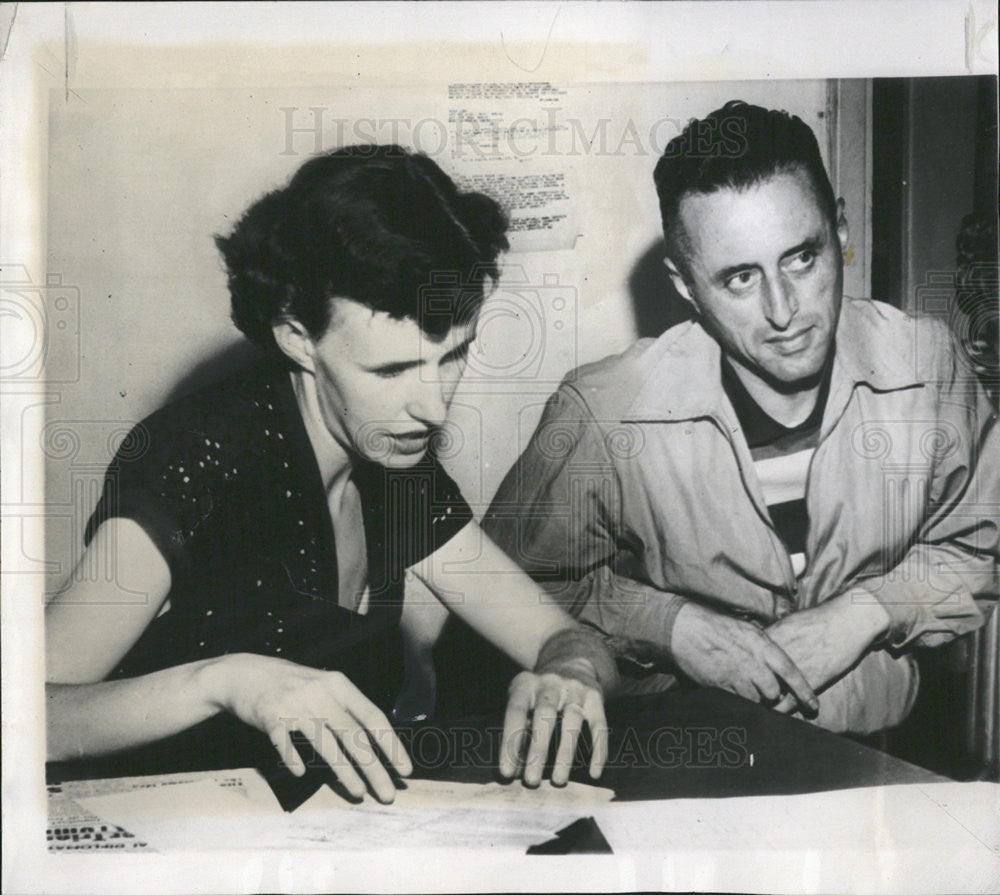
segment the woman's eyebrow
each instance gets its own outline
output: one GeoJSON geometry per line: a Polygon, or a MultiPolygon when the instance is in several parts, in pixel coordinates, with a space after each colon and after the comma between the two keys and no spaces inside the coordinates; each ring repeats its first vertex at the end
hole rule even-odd
{"type": "Polygon", "coordinates": [[[468,353],[471,344],[475,339],[475,333],[466,339],[450,351],[442,358],[442,362],[446,362],[458,359],[462,357],[468,353]]]}
{"type": "Polygon", "coordinates": [[[370,366],[364,365],[362,367],[365,371],[378,373],[401,372],[416,367],[426,362],[422,359],[415,359],[415,360],[392,362],[370,366]]]}
{"type": "MultiPolygon", "coordinates": [[[[413,360],[390,362],[368,366],[363,364],[362,368],[368,372],[381,373],[402,372],[427,363],[425,358],[418,358],[413,360]]],[[[442,358],[442,362],[446,362],[460,358],[467,353],[471,344],[475,339],[475,335],[471,335],[461,343],[453,348],[442,358]]]]}

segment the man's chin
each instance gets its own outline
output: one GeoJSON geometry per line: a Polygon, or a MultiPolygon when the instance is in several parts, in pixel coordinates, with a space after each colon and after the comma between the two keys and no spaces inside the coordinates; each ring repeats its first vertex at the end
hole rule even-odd
{"type": "Polygon", "coordinates": [[[810,369],[806,371],[794,371],[788,372],[780,378],[776,378],[773,384],[775,390],[783,394],[790,395],[808,391],[819,385],[823,378],[823,373],[826,367],[822,365],[817,369],[810,369]]]}
{"type": "Polygon", "coordinates": [[[817,368],[807,368],[803,370],[767,370],[765,380],[772,389],[780,394],[791,395],[807,391],[818,386],[822,380],[826,365],[821,365],[817,368]]]}
{"type": "Polygon", "coordinates": [[[821,382],[828,367],[828,362],[832,355],[832,348],[825,351],[812,353],[799,358],[785,358],[775,359],[760,371],[764,380],[776,391],[783,394],[794,394],[814,388],[821,382]]]}

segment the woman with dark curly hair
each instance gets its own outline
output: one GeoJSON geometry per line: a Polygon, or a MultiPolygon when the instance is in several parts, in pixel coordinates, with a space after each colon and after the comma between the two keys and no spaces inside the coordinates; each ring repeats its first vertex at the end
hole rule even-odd
{"type": "Polygon", "coordinates": [[[47,608],[49,759],[59,760],[115,753],[116,768],[140,772],[275,763],[274,748],[295,775],[305,771],[298,747],[315,750],[354,796],[369,788],[385,802],[396,792],[387,765],[405,776],[412,764],[387,719],[401,683],[400,617],[404,575],[413,571],[442,602],[528,669],[511,686],[500,769],[507,777],[518,773],[521,735],[532,732],[523,768],[526,782],[538,783],[557,719],[562,718],[554,781],[565,782],[584,722],[595,739],[591,773],[599,774],[607,747],[602,695],[615,681],[615,665],[602,643],[541,597],[535,585],[482,534],[459,490],[435,457],[435,444],[466,360],[481,303],[498,276],[498,255],[507,248],[505,217],[493,199],[461,192],[431,159],[394,146],[356,146],[308,160],[288,184],[253,203],[228,237],[216,239],[228,271],[234,323],[269,359],[165,407],[136,427],[109,468],[103,495],[87,527],[84,563],[115,559],[119,589],[136,595],[132,603],[109,602],[106,585],[76,575],[47,608]]]}

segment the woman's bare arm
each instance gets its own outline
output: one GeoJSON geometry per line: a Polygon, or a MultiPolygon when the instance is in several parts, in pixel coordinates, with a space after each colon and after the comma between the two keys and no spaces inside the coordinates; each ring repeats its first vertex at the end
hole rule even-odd
{"type": "Polygon", "coordinates": [[[600,775],[608,751],[608,734],[602,698],[613,690],[618,677],[614,661],[600,637],[585,629],[554,603],[473,521],[444,545],[412,569],[442,603],[526,669],[511,684],[505,718],[500,770],[504,776],[515,776],[523,764],[525,783],[538,785],[559,718],[560,735],[552,775],[553,782],[563,784],[569,777],[577,742],[585,722],[590,729],[594,747],[589,771],[594,778],[600,775]],[[530,743],[523,758],[521,744],[530,735],[530,743]]]}
{"type": "Polygon", "coordinates": [[[413,567],[414,571],[438,597],[446,607],[460,617],[484,637],[502,649],[524,668],[534,668],[541,646],[556,632],[579,626],[568,614],[548,600],[541,588],[483,532],[476,522],[470,522],[441,548],[413,567]]]}
{"type": "Polygon", "coordinates": [[[403,776],[412,772],[410,760],[385,716],[342,673],[317,670],[272,657],[239,653],[188,663],[129,679],[104,681],[160,609],[170,590],[169,566],[155,544],[137,523],[116,518],[101,525],[81,562],[112,559],[107,566],[116,569],[115,583],[75,580],[46,606],[48,759],[63,760],[111,752],[144,744],[174,734],[224,710],[266,733],[292,772],[301,775],[305,769],[289,735],[295,730],[307,737],[351,793],[360,796],[369,784],[380,799],[391,802],[396,789],[384,766],[387,761],[403,776]]]}

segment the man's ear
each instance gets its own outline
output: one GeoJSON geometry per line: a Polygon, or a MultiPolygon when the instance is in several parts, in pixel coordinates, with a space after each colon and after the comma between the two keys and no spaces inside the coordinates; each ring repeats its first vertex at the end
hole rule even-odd
{"type": "Polygon", "coordinates": [[[669,274],[675,289],[680,295],[684,299],[690,304],[695,305],[693,297],[686,281],[678,266],[667,255],[663,260],[665,266],[669,274]]]}
{"type": "Polygon", "coordinates": [[[315,344],[309,333],[301,322],[294,318],[285,318],[273,324],[272,331],[275,342],[280,350],[299,367],[309,372],[314,372],[314,360],[315,344]]]}
{"type": "Polygon", "coordinates": [[[836,203],[836,228],[842,254],[846,254],[849,243],[849,229],[847,220],[845,214],[845,202],[843,198],[839,198],[836,203]]]}

